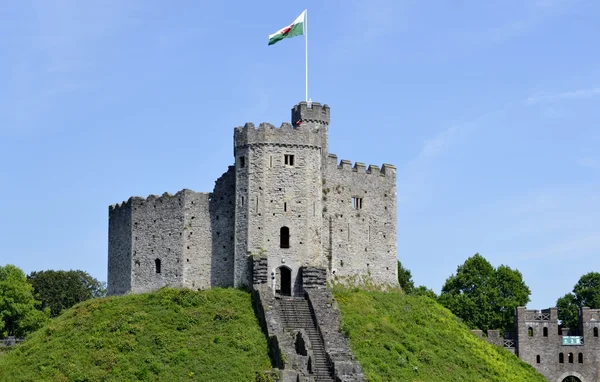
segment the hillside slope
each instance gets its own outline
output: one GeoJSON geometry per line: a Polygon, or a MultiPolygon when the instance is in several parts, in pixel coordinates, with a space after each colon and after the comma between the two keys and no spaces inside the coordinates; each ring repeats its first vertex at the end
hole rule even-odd
{"type": "Polygon", "coordinates": [[[396,292],[385,293],[340,289],[335,288],[334,294],[342,312],[344,332],[349,336],[352,349],[361,365],[369,381],[446,381],[457,382],[461,381],[536,382],[546,382],[545,378],[533,368],[502,348],[490,345],[473,335],[451,312],[427,297],[409,296],[396,292]]]}
{"type": "Polygon", "coordinates": [[[98,299],[81,303],[52,320],[50,324],[31,335],[24,344],[0,358],[0,381],[127,381],[142,380],[163,381],[254,381],[257,373],[271,368],[265,337],[254,314],[249,293],[234,289],[219,289],[197,292],[186,290],[163,289],[155,293],[98,299]]]}
{"type": "MultiPolygon", "coordinates": [[[[155,293],[96,299],[79,304],[51,321],[49,325],[30,335],[26,342],[0,357],[0,381],[226,381],[255,381],[257,374],[271,368],[266,339],[254,314],[249,293],[234,289],[217,289],[206,291],[163,289],[155,293]]],[[[494,347],[477,338],[448,311],[428,298],[407,296],[394,292],[390,293],[334,290],[343,314],[343,328],[350,338],[352,348],[370,381],[494,381],[543,382],[544,378],[505,350],[494,347]]]]}

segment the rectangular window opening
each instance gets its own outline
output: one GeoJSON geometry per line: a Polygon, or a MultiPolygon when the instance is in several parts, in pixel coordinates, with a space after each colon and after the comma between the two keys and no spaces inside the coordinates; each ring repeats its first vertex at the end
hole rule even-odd
{"type": "Polygon", "coordinates": [[[239,162],[240,168],[244,168],[245,166],[245,156],[240,156],[239,158],[239,162]]]}
{"type": "Polygon", "coordinates": [[[362,206],[363,198],[359,197],[353,197],[352,200],[352,208],[355,209],[362,209],[362,206]]]}
{"type": "Polygon", "coordinates": [[[244,206],[244,200],[245,202],[244,196],[241,196],[241,206],[244,206]]]}
{"type": "Polygon", "coordinates": [[[273,159],[271,155],[270,157],[270,167],[274,166],[273,165],[273,159]]]}
{"type": "Polygon", "coordinates": [[[287,204],[288,203],[284,202],[284,212],[287,212],[287,204]]]}
{"type": "Polygon", "coordinates": [[[294,166],[294,155],[288,154],[284,154],[284,161],[285,165],[290,166],[294,166]]]}

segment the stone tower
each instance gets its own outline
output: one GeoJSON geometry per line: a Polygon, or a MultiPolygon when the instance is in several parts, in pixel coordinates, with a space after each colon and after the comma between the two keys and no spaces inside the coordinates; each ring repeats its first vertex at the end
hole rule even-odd
{"type": "Polygon", "coordinates": [[[324,159],[327,148],[327,128],[330,120],[329,107],[318,103],[309,104],[303,102],[292,108],[292,124],[284,123],[280,128],[264,123],[257,128],[252,123],[236,129],[234,136],[234,151],[236,167],[235,258],[234,285],[250,285],[248,255],[264,252],[268,255],[268,269],[274,269],[273,280],[283,280],[276,288],[293,288],[282,292],[294,294],[301,292],[299,272],[301,266],[310,265],[326,266],[322,243],[322,174],[324,159]]]}

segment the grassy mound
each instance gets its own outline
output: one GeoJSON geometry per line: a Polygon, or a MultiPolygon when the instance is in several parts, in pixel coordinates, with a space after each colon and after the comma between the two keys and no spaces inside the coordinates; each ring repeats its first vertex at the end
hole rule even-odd
{"type": "Polygon", "coordinates": [[[0,381],[132,381],[141,380],[164,381],[254,381],[258,373],[271,368],[266,339],[254,314],[249,293],[233,289],[217,289],[206,291],[164,289],[155,293],[98,299],[82,303],[67,311],[33,334],[20,346],[0,357],[0,381]]]}
{"type": "Polygon", "coordinates": [[[349,336],[352,348],[369,381],[457,381],[543,382],[547,380],[533,368],[502,348],[490,345],[478,338],[448,310],[427,297],[409,296],[394,292],[389,293],[377,292],[353,291],[335,288],[334,293],[342,313],[343,329],[349,336]]]}

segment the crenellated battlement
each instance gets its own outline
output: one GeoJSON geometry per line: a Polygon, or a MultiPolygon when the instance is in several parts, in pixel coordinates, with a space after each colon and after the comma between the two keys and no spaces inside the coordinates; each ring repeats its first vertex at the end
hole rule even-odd
{"type": "Polygon", "coordinates": [[[160,195],[151,194],[146,197],[134,196],[130,197],[128,200],[109,206],[109,213],[113,213],[125,208],[129,208],[133,207],[142,206],[147,203],[163,203],[171,200],[175,198],[180,198],[179,202],[183,202],[183,198],[186,193],[203,194],[209,195],[209,193],[199,193],[189,189],[183,189],[174,194],[166,192],[160,195]]]}
{"type": "Polygon", "coordinates": [[[385,163],[380,167],[377,165],[370,164],[367,166],[361,162],[355,162],[353,166],[350,160],[343,159],[338,162],[337,155],[333,154],[328,154],[328,161],[327,165],[340,170],[350,172],[365,174],[371,174],[383,176],[395,175],[396,167],[393,165],[385,163]]]}
{"type": "Polygon", "coordinates": [[[300,102],[292,108],[292,124],[295,126],[303,124],[301,123],[316,125],[327,126],[330,122],[330,109],[328,105],[324,104],[322,105],[317,102],[300,102]]]}
{"type": "Polygon", "coordinates": [[[245,147],[250,145],[265,144],[292,145],[322,147],[323,143],[323,135],[321,130],[310,124],[302,124],[295,126],[289,123],[284,123],[278,128],[269,123],[263,122],[257,127],[252,123],[246,123],[244,126],[236,127],[234,131],[234,147],[237,148],[245,147]]]}

